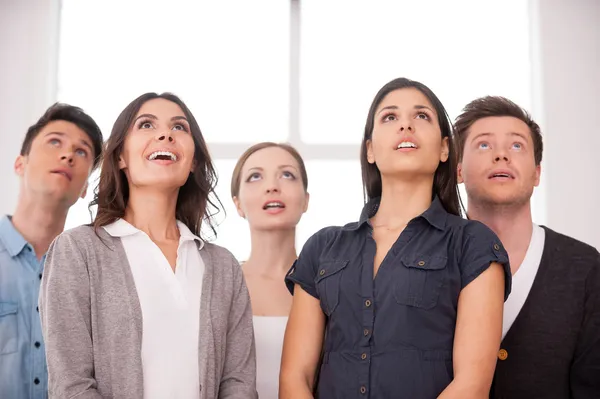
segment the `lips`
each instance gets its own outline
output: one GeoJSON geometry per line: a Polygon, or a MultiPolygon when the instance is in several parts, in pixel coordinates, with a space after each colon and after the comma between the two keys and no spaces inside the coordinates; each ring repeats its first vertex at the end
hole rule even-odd
{"type": "Polygon", "coordinates": [[[272,200],[265,202],[263,206],[263,210],[276,209],[281,209],[285,208],[285,204],[282,202],[278,200],[272,200]]]}
{"type": "Polygon", "coordinates": [[[67,169],[54,169],[56,170],[52,170],[51,173],[59,174],[64,176],[65,177],[70,181],[72,181],[72,172],[67,169]]]}
{"type": "Polygon", "coordinates": [[[489,179],[514,179],[515,177],[514,173],[512,171],[508,170],[493,170],[488,176],[489,179]]]}
{"type": "Polygon", "coordinates": [[[395,149],[398,150],[413,150],[418,148],[418,144],[414,136],[413,135],[407,136],[409,135],[404,135],[400,140],[396,142],[395,149]]]}

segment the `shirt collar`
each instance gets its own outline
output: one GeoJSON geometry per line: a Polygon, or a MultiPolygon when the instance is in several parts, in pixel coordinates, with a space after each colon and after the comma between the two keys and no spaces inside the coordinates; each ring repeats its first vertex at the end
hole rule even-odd
{"type": "Polygon", "coordinates": [[[4,215],[0,220],[0,240],[11,256],[13,257],[21,253],[21,252],[28,244],[22,235],[17,231],[12,223],[10,216],[4,215]]]}
{"type": "MultiPolygon", "coordinates": [[[[448,213],[444,208],[438,196],[436,194],[429,208],[418,217],[424,218],[428,223],[439,230],[443,230],[445,229],[448,213]]],[[[377,197],[368,201],[363,208],[358,222],[345,226],[350,230],[356,230],[366,223],[377,213],[380,203],[381,197],[377,197]]]]}
{"type": "MultiPolygon", "coordinates": [[[[108,234],[114,237],[119,238],[136,234],[143,232],[132,225],[123,219],[121,218],[110,224],[103,227],[108,234]]],[[[204,245],[204,241],[200,238],[191,232],[189,228],[185,224],[178,220],[177,219],[177,224],[180,234],[180,242],[195,240],[199,243],[199,249],[202,249],[204,245]]]]}

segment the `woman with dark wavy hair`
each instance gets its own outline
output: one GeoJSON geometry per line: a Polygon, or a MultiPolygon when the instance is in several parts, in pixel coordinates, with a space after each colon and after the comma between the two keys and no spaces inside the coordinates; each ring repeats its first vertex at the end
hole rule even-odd
{"type": "Polygon", "coordinates": [[[118,117],[108,141],[94,204],[99,207],[92,226],[82,226],[61,234],[49,249],[40,297],[40,310],[47,351],[50,398],[125,398],[129,399],[172,398],[256,398],[255,379],[255,353],[250,302],[240,266],[230,252],[202,239],[201,228],[205,224],[212,228],[211,217],[219,199],[211,200],[217,179],[207,147],[195,118],[183,102],[176,95],[147,93],[130,103],[118,117]]]}
{"type": "Polygon", "coordinates": [[[320,398],[483,398],[488,396],[500,342],[503,301],[509,293],[511,277],[507,254],[495,234],[481,223],[461,218],[450,121],[442,104],[432,91],[421,83],[402,78],[387,83],[376,95],[369,110],[361,150],[362,174],[367,200],[358,221],[342,227],[328,227],[318,232],[307,241],[285,280],[294,295],[285,337],[280,378],[280,399],[311,398],[317,376],[316,392],[320,398]]]}

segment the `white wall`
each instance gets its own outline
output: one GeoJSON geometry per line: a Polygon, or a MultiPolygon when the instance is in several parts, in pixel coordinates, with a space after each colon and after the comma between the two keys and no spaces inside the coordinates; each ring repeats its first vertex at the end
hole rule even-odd
{"type": "Polygon", "coordinates": [[[600,25],[600,0],[536,0],[533,9],[538,11],[533,20],[537,26],[539,63],[538,80],[541,86],[536,96],[538,107],[541,111],[542,127],[545,139],[545,146],[542,172],[545,176],[546,225],[560,232],[587,242],[600,249],[600,25]]]}
{"type": "Polygon", "coordinates": [[[0,214],[12,212],[16,204],[18,188],[18,181],[13,170],[14,161],[19,152],[26,131],[56,99],[56,78],[58,26],[60,9],[58,0],[0,0],[0,175],[0,214]]]}
{"type": "MultiPolygon", "coordinates": [[[[534,116],[540,120],[545,137],[545,146],[543,168],[547,226],[600,248],[600,180],[600,166],[597,153],[600,146],[600,43],[600,0],[531,0],[534,64],[532,72],[534,84],[534,116]]],[[[11,212],[15,205],[18,186],[13,170],[13,163],[26,130],[56,98],[56,72],[59,17],[59,0],[0,0],[0,143],[0,184],[3,194],[0,198],[0,213],[11,212]]]]}

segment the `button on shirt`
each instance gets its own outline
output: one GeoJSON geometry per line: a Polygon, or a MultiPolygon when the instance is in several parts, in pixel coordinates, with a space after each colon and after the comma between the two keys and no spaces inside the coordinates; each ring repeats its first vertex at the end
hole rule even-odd
{"type": "Polygon", "coordinates": [[[453,380],[452,350],[460,291],[488,268],[491,262],[502,263],[505,273],[505,298],[510,292],[511,278],[508,256],[497,236],[480,222],[466,220],[446,212],[439,199],[435,198],[429,209],[409,223],[386,255],[375,277],[373,273],[376,248],[369,219],[378,211],[379,199],[375,199],[366,204],[359,221],[342,227],[328,227],[313,235],[306,243],[285,279],[291,292],[296,283],[318,300],[327,319],[323,358],[320,370],[318,392],[321,398],[436,398],[453,380]]]}
{"type": "Polygon", "coordinates": [[[37,305],[44,258],[39,262],[32,247],[14,227],[9,216],[3,216],[0,220],[0,398],[36,399],[47,398],[47,368],[45,358],[45,350],[37,305]]]}
{"type": "Polygon", "coordinates": [[[121,238],[133,276],[142,312],[142,353],[144,392],[144,399],[184,398],[189,399],[200,399],[199,365],[198,361],[200,318],[200,304],[203,278],[205,266],[199,253],[204,243],[189,230],[185,224],[177,222],[180,234],[175,273],[160,249],[147,235],[124,220],[120,219],[104,228],[111,236],[121,238]]]}

